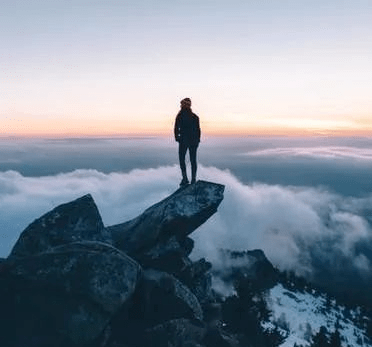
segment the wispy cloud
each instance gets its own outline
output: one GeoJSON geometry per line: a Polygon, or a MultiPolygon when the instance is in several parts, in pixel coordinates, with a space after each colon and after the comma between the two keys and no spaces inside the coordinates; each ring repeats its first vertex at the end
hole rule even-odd
{"type": "Polygon", "coordinates": [[[278,156],[283,157],[303,157],[332,159],[332,158],[367,160],[372,160],[372,149],[368,148],[362,148],[343,146],[321,146],[319,147],[286,147],[272,148],[252,151],[244,153],[244,155],[258,157],[274,157],[278,156]]]}

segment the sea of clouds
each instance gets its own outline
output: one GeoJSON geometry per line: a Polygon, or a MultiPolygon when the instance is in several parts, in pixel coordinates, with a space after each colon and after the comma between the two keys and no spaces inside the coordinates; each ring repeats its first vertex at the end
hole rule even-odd
{"type": "Polygon", "coordinates": [[[361,148],[349,146],[312,146],[310,147],[281,147],[269,148],[258,150],[253,150],[243,154],[245,155],[255,157],[304,157],[320,159],[347,159],[367,161],[372,161],[372,148],[361,148]]]}
{"type": "MultiPolygon", "coordinates": [[[[344,263],[361,278],[370,276],[371,260],[369,250],[360,246],[370,244],[372,233],[370,224],[365,214],[372,202],[372,195],[361,198],[347,198],[320,188],[299,187],[261,184],[243,184],[230,171],[201,166],[199,170],[199,179],[225,184],[225,197],[216,214],[191,235],[195,241],[195,247],[192,254],[193,258],[205,257],[220,270],[229,264],[222,264],[217,250],[224,248],[235,250],[262,249],[273,264],[281,270],[292,270],[300,275],[311,276],[318,271],[315,266],[339,268],[344,263]]],[[[92,194],[100,211],[105,225],[120,223],[135,217],[148,207],[169,195],[178,188],[180,175],[178,166],[167,166],[154,169],[134,170],[127,173],[116,172],[107,174],[94,170],[78,170],[51,176],[35,177],[25,177],[15,171],[0,172],[0,257],[6,257],[23,229],[34,220],[58,205],[72,200],[88,193],[92,194]]]]}

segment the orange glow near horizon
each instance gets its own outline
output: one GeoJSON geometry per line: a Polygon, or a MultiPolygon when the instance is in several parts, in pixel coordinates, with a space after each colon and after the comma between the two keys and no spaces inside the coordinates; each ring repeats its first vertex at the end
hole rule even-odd
{"type": "MultiPolygon", "coordinates": [[[[137,123],[126,120],[110,119],[101,120],[93,119],[86,120],[76,119],[72,120],[54,119],[49,122],[44,119],[37,119],[27,122],[26,121],[18,122],[11,120],[3,122],[0,137],[107,137],[112,136],[116,137],[125,136],[160,136],[173,137],[173,119],[163,119],[158,121],[150,120],[137,123]]],[[[344,137],[359,136],[372,136],[372,123],[365,120],[354,122],[308,120],[304,119],[300,121],[293,119],[277,119],[273,121],[266,119],[253,119],[248,122],[240,122],[234,123],[233,120],[225,121],[212,122],[207,119],[201,119],[202,136],[265,136],[303,137],[314,136],[340,136],[344,137]]]]}

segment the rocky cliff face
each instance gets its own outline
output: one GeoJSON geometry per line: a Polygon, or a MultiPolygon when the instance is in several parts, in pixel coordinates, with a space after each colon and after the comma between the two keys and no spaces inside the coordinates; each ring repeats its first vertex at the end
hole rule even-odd
{"type": "Polygon", "coordinates": [[[13,248],[9,257],[23,257],[36,254],[47,251],[57,246],[79,241],[99,241],[111,244],[110,235],[105,229],[97,207],[90,194],[73,201],[59,206],[37,219],[24,230],[13,248]]]}
{"type": "Polygon", "coordinates": [[[187,236],[213,215],[216,211],[223,198],[224,186],[202,181],[198,181],[197,183],[180,189],[162,201],[150,207],[142,214],[134,219],[119,225],[111,226],[106,229],[112,237],[114,246],[132,256],[136,257],[141,257],[147,253],[162,252],[167,246],[172,248],[181,246],[174,246],[175,242],[184,243],[187,236]],[[169,246],[169,240],[172,238],[173,245],[169,246]]]}
{"type": "MultiPolygon", "coordinates": [[[[74,347],[199,346],[209,347],[226,346],[240,346],[239,337],[222,329],[221,310],[211,286],[211,264],[203,258],[193,263],[189,257],[194,243],[188,236],[216,212],[223,199],[224,186],[199,180],[197,183],[178,190],[169,197],[149,208],[136,218],[118,225],[105,227],[92,197],[88,195],[57,207],[32,223],[24,230],[8,258],[0,260],[0,347],[40,347],[45,346],[74,347]]],[[[266,276],[271,270],[262,253],[249,255],[252,262],[251,280],[262,275],[266,276]]]]}

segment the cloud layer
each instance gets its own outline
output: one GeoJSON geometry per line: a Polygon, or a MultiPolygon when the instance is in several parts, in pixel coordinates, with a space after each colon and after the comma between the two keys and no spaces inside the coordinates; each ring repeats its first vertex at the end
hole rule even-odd
{"type": "Polygon", "coordinates": [[[259,157],[273,157],[277,156],[284,157],[308,157],[320,159],[338,159],[336,158],[345,159],[355,159],[372,161],[372,149],[368,148],[363,148],[344,146],[323,146],[315,147],[285,147],[271,148],[260,150],[251,151],[244,154],[248,156],[259,157]]]}
{"type": "MultiPolygon", "coordinates": [[[[226,185],[225,197],[217,213],[193,234],[196,245],[192,255],[195,259],[204,256],[220,269],[227,265],[220,262],[217,249],[226,248],[237,250],[262,249],[273,264],[283,270],[293,270],[302,275],[312,276],[330,267],[338,274],[345,270],[342,264],[347,263],[350,271],[354,271],[361,278],[369,277],[371,266],[371,227],[365,214],[372,202],[372,197],[358,198],[346,198],[321,189],[259,184],[245,185],[229,172],[211,167],[199,167],[199,178],[226,185]]],[[[134,170],[128,173],[114,173],[106,174],[93,170],[77,170],[70,173],[33,178],[25,177],[14,171],[0,172],[0,257],[7,256],[22,230],[35,219],[60,204],[74,199],[90,192],[97,203],[105,225],[110,225],[122,222],[135,217],[148,207],[162,199],[177,189],[180,177],[179,169],[175,166],[144,170],[134,170]]]]}

